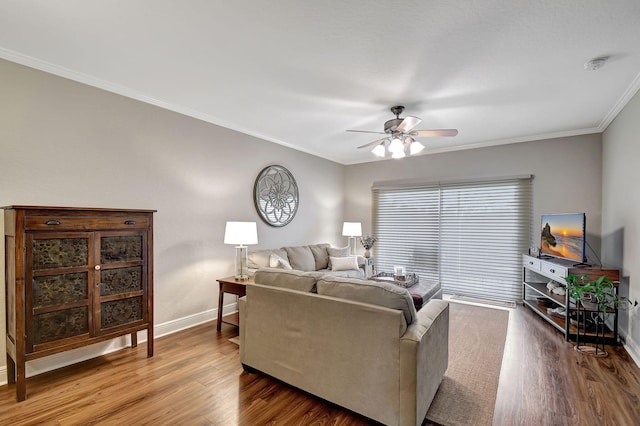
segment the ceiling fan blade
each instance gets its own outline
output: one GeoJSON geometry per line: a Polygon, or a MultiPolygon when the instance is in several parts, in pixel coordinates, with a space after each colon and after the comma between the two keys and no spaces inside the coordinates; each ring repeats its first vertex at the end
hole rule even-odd
{"type": "Polygon", "coordinates": [[[404,118],[402,122],[398,125],[396,130],[402,133],[407,133],[409,132],[422,121],[419,117],[408,116],[404,118]]]}
{"type": "Polygon", "coordinates": [[[459,133],[457,129],[434,129],[432,130],[417,130],[409,132],[409,135],[417,137],[450,137],[455,136],[459,133]]]}
{"type": "Polygon", "coordinates": [[[387,134],[384,132],[371,131],[355,130],[345,130],[348,132],[369,133],[372,134],[387,134]]]}
{"type": "Polygon", "coordinates": [[[374,145],[379,144],[385,140],[387,138],[380,138],[382,139],[375,140],[366,144],[357,147],[357,149],[359,149],[366,148],[374,145]]]}

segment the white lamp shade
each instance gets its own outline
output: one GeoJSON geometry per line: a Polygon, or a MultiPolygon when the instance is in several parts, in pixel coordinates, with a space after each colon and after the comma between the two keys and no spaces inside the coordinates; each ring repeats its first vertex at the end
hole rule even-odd
{"type": "Polygon", "coordinates": [[[405,150],[400,150],[402,151],[393,152],[392,154],[392,158],[397,159],[404,158],[406,155],[404,151],[405,150]]]}
{"type": "Polygon", "coordinates": [[[362,236],[362,232],[361,223],[359,222],[344,222],[343,227],[342,235],[345,236],[353,237],[358,236],[362,236]]]}
{"type": "Polygon", "coordinates": [[[398,152],[402,152],[404,150],[404,146],[402,142],[399,138],[395,137],[391,142],[388,148],[389,152],[394,153],[398,152]]]}
{"type": "Polygon", "coordinates": [[[243,222],[227,221],[225,229],[224,244],[241,245],[249,245],[258,243],[256,222],[243,222]]]}
{"type": "Polygon", "coordinates": [[[372,150],[373,154],[379,157],[385,157],[385,151],[386,151],[385,147],[384,142],[378,145],[372,150]]]}
{"type": "Polygon", "coordinates": [[[424,145],[423,145],[419,142],[414,140],[410,145],[410,155],[414,155],[420,152],[424,149],[424,145]]]}

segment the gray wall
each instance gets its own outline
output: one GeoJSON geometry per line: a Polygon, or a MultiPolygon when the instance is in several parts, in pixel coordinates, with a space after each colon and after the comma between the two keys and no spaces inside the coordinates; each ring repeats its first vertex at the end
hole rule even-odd
{"type": "Polygon", "coordinates": [[[601,181],[602,177],[601,134],[589,135],[514,144],[406,158],[398,161],[393,160],[347,166],[345,183],[346,217],[363,222],[363,233],[371,232],[371,187],[373,182],[410,179],[430,182],[511,176],[526,174],[533,174],[533,217],[532,244],[539,245],[538,228],[541,214],[583,212],[587,213],[587,241],[599,254],[601,222],[601,181]]]}
{"type": "MultiPolygon", "coordinates": [[[[640,181],[640,94],[637,93],[603,134],[603,196],[602,247],[604,260],[622,269],[620,293],[640,302],[640,229],[640,191],[637,186],[640,181]]],[[[640,366],[640,309],[636,309],[621,313],[620,330],[627,335],[627,348],[640,366]]]]}
{"type": "MultiPolygon", "coordinates": [[[[6,61],[0,60],[0,207],[14,204],[158,209],[155,219],[155,323],[161,324],[214,309],[217,304],[217,278],[233,274],[234,247],[223,244],[225,220],[258,221],[259,244],[251,249],[324,242],[345,245],[342,237],[344,166],[185,116],[6,61]],[[288,168],[297,180],[300,193],[300,208],[292,223],[282,228],[273,228],[260,221],[253,206],[252,191],[255,178],[264,167],[271,164],[279,164],[288,168]]],[[[0,330],[4,336],[5,316],[3,302],[0,307],[0,330]]],[[[4,298],[4,271],[0,271],[0,297],[4,298]]],[[[0,341],[0,354],[4,352],[4,337],[0,341]]],[[[6,363],[2,355],[0,366],[6,363]]]]}

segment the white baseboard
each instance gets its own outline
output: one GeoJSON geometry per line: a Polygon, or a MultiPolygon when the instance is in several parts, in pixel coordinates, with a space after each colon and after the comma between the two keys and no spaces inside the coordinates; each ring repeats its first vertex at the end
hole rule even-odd
{"type": "MultiPolygon", "coordinates": [[[[117,351],[130,346],[130,336],[126,335],[111,340],[64,352],[27,362],[26,367],[26,376],[31,377],[49,371],[77,363],[106,354],[117,351]]],[[[217,309],[212,309],[160,324],[154,325],[154,338],[161,337],[167,335],[217,319],[217,309]]],[[[0,366],[0,386],[7,384],[7,365],[0,366]]],[[[223,309],[224,315],[237,311],[237,303],[226,305],[223,309]]],[[[147,331],[138,332],[138,344],[147,341],[147,331]]]]}
{"type": "Polygon", "coordinates": [[[632,339],[627,336],[624,346],[625,349],[634,361],[639,368],[640,366],[640,348],[636,342],[632,339]]]}

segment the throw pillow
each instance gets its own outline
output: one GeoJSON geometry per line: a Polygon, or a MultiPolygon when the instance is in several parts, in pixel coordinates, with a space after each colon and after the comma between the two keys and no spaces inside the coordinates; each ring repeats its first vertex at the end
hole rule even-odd
{"type": "Polygon", "coordinates": [[[315,271],[315,260],[311,250],[308,246],[294,246],[292,247],[284,247],[285,252],[286,251],[289,263],[293,269],[303,271],[315,271]]]}
{"type": "Polygon", "coordinates": [[[327,248],[327,252],[329,257],[329,261],[328,268],[332,269],[331,261],[331,257],[345,257],[349,256],[350,252],[350,250],[349,246],[345,246],[347,247],[337,248],[329,247],[327,248]]]}
{"type": "Polygon", "coordinates": [[[270,260],[271,250],[259,250],[257,251],[250,251],[248,255],[248,267],[253,269],[257,269],[270,266],[270,260]]]}
{"type": "Polygon", "coordinates": [[[349,246],[345,246],[347,247],[337,248],[329,247],[327,248],[327,252],[330,257],[345,257],[349,256],[350,252],[350,250],[349,246]]]}
{"type": "Polygon", "coordinates": [[[331,264],[331,270],[334,271],[358,270],[359,268],[357,258],[356,256],[339,257],[335,257],[331,256],[330,258],[331,264]]]}
{"type": "Polygon", "coordinates": [[[293,269],[287,260],[284,259],[280,256],[276,254],[272,253],[271,252],[270,259],[270,264],[269,266],[273,268],[277,268],[291,270],[293,269]]]}
{"type": "Polygon", "coordinates": [[[327,249],[330,245],[326,243],[321,243],[323,244],[309,245],[310,250],[311,250],[315,260],[315,269],[318,270],[327,269],[329,266],[329,257],[327,249]]]}

